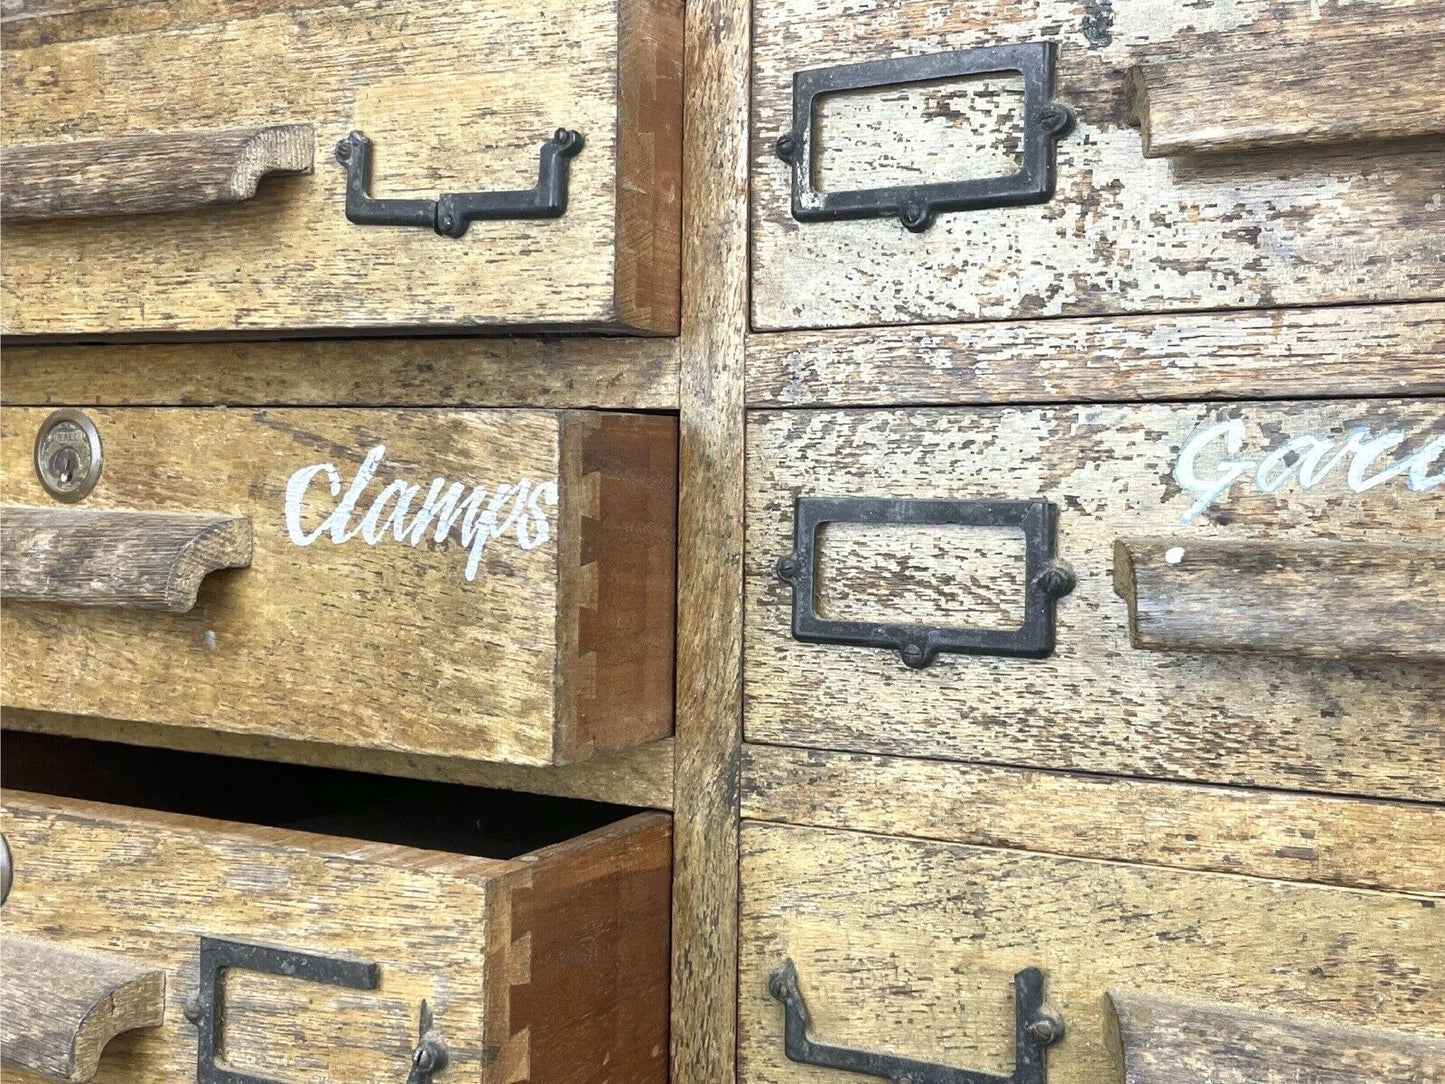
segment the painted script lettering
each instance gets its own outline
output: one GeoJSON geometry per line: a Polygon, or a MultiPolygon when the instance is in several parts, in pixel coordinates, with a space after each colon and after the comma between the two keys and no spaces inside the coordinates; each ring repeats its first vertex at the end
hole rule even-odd
{"type": "Polygon", "coordinates": [[[1243,478],[1264,494],[1274,494],[1293,484],[1307,493],[1344,466],[1344,482],[1352,492],[1362,493],[1402,477],[1409,491],[1423,494],[1445,483],[1445,467],[1434,469],[1445,452],[1445,432],[1402,456],[1406,433],[1392,428],[1378,433],[1366,426],[1356,426],[1341,436],[1307,434],[1286,438],[1257,458],[1245,455],[1246,426],[1241,419],[1232,419],[1205,427],[1193,434],[1180,451],[1172,476],[1184,491],[1198,497],[1180,519],[1187,524],[1224,497],[1243,478]]]}
{"type": "Polygon", "coordinates": [[[467,551],[464,579],[474,581],[487,543],[511,535],[522,550],[532,550],[548,542],[553,530],[549,516],[557,507],[558,491],[556,480],[535,481],[525,478],[488,487],[433,477],[415,512],[411,511],[423,487],[399,478],[388,483],[371,497],[362,514],[356,516],[385,460],[386,445],[376,445],[367,454],[348,485],[333,463],[326,462],[301,467],[289,477],[285,490],[284,513],[288,536],[298,546],[309,546],[325,537],[338,546],[359,537],[367,545],[377,545],[389,536],[394,541],[417,548],[429,536],[436,544],[456,539],[467,551]],[[336,503],[329,513],[309,530],[303,523],[303,507],[313,484],[323,484],[336,503]]]}

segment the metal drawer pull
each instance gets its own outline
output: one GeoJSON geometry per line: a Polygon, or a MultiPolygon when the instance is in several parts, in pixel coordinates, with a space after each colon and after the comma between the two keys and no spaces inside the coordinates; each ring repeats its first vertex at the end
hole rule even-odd
{"type": "Polygon", "coordinates": [[[793,588],[792,636],[802,642],[898,649],[907,666],[918,670],[931,664],[939,652],[1037,658],[1048,657],[1054,650],[1056,600],[1072,591],[1076,580],[1066,565],[1055,560],[1057,512],[1050,502],[1038,500],[947,500],[798,497],[796,502],[794,550],[776,562],[775,573],[793,588]],[[881,624],[863,621],[823,619],[815,608],[816,537],[824,523],[939,525],[1021,528],[1025,537],[1025,608],[1022,624],[1016,629],[976,629],[881,624]]]}
{"type": "Polygon", "coordinates": [[[896,1084],[1045,1084],[1047,1075],[1045,1050],[1064,1036],[1064,1023],[1043,1011],[1044,974],[1037,968],[1028,968],[1014,975],[1015,1033],[1015,1064],[1012,1074],[1002,1076],[909,1059],[893,1055],[820,1044],[810,1038],[807,1007],[800,992],[797,973],[791,958],[769,978],[770,994],[785,1006],[784,1053],[790,1061],[879,1077],[896,1084]]]}
{"type": "MultiPolygon", "coordinates": [[[[221,1046],[221,1025],[225,1015],[223,972],[230,967],[333,986],[366,991],[376,990],[381,982],[379,964],[202,936],[199,954],[199,989],[185,1004],[185,1017],[198,1029],[196,1084],[274,1084],[278,1082],[218,1066],[221,1046]]],[[[428,1084],[432,1074],[444,1068],[448,1062],[446,1046],[432,1032],[432,1016],[424,1001],[421,1010],[421,1035],[412,1054],[406,1084],[428,1084]]]]}
{"type": "Polygon", "coordinates": [[[372,143],[362,132],[354,131],[337,143],[336,158],[346,170],[346,218],[357,225],[417,226],[433,229],[440,235],[460,239],[474,220],[557,218],[567,210],[570,161],[583,147],[583,136],[577,131],[560,128],[541,146],[538,185],[530,190],[499,191],[444,194],[434,200],[405,198],[373,198],[367,191],[370,180],[372,143]]]}
{"type": "Polygon", "coordinates": [[[904,226],[915,233],[926,229],[938,213],[1018,206],[1047,202],[1055,190],[1055,145],[1073,123],[1070,109],[1052,100],[1057,50],[1053,42],[1031,42],[969,49],[843,65],[798,72],[794,75],[792,129],[775,142],[777,156],[792,166],[792,215],[800,223],[897,215],[904,226]],[[820,192],[813,186],[814,118],[817,98],[834,93],[882,88],[920,82],[1017,71],[1022,77],[1025,95],[1020,169],[1011,175],[896,187],[820,192]]]}

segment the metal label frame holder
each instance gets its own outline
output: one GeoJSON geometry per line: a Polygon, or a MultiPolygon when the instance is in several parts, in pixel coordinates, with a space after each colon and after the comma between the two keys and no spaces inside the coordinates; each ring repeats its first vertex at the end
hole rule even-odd
{"type": "Polygon", "coordinates": [[[1072,112],[1053,99],[1057,44],[1040,41],[974,48],[819,68],[794,73],[792,130],[776,140],[775,153],[792,167],[792,215],[800,223],[895,216],[912,232],[925,231],[939,213],[1017,206],[1048,202],[1055,191],[1055,145],[1073,124],[1072,112]],[[817,99],[838,92],[878,89],[927,81],[1002,73],[1019,73],[1025,86],[1021,169],[1010,175],[904,186],[824,192],[813,187],[814,117],[817,99]]]}
{"type": "Polygon", "coordinates": [[[1066,566],[1055,560],[1057,510],[1051,502],[1040,500],[962,500],[883,498],[840,498],[801,496],[795,502],[794,550],[777,561],[775,572],[793,591],[792,634],[799,642],[897,649],[908,666],[917,670],[930,666],[939,652],[1043,659],[1053,653],[1055,638],[1055,601],[1074,588],[1074,576],[1066,566]],[[824,619],[815,607],[816,545],[819,528],[828,523],[847,523],[1018,528],[1025,535],[1024,616],[1018,629],[976,629],[824,619]]]}

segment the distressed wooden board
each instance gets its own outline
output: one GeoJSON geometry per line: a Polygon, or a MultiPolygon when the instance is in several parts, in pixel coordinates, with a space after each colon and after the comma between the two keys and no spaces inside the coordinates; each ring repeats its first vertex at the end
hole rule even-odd
{"type": "Polygon", "coordinates": [[[517,337],[351,341],[236,342],[97,346],[8,347],[0,357],[0,375],[9,405],[183,405],[454,406],[589,407],[635,409],[677,409],[678,345],[676,340],[603,338],[517,337]]]}
{"type": "Polygon", "coordinates": [[[583,3],[511,4],[365,1],[354,5],[218,5],[198,19],[195,3],[167,13],[142,4],[151,19],[102,12],[83,39],[61,27],[51,43],[37,18],[17,41],[8,37],[2,82],[5,146],[302,121],[315,126],[315,176],[275,180],[245,204],[160,216],[33,224],[8,231],[2,315],[6,333],[23,335],[209,333],[418,328],[475,330],[506,327],[673,332],[677,327],[681,5],[667,0],[587,0],[583,3]],[[383,197],[529,188],[536,184],[539,146],[559,126],[581,131],[587,143],[572,164],[568,210],[560,220],[475,222],[463,239],[442,238],[428,229],[352,226],[344,216],[344,172],[334,159],[334,144],[352,130],[362,130],[376,144],[371,193],[383,197]]]}
{"type": "Polygon", "coordinates": [[[1200,314],[1193,313],[1014,321],[886,329],[808,331],[753,335],[747,341],[749,406],[937,405],[1021,401],[1034,403],[1124,400],[1196,400],[1285,397],[1295,398],[1445,393],[1445,304],[1425,303],[1200,314]]]}
{"type": "Polygon", "coordinates": [[[4,707],[0,719],[6,730],[52,734],[78,738],[99,738],[136,745],[288,763],[588,800],[651,809],[671,809],[673,801],[674,740],[666,739],[564,765],[521,765],[480,761],[466,757],[413,754],[350,746],[319,746],[303,741],[200,729],[183,729],[155,724],[4,707]]]}
{"type": "Polygon", "coordinates": [[[1302,1080],[1313,1084],[1353,1084],[1362,1080],[1380,1084],[1439,1084],[1445,1080],[1445,1040],[1400,1031],[1319,1024],[1306,1020],[1141,993],[1110,991],[1111,1050],[1122,1058],[1125,1084],[1188,1084],[1205,1079],[1214,1084],[1265,1084],[1302,1080]]]}
{"type": "MultiPolygon", "coordinates": [[[[1354,426],[1401,433],[1399,454],[1443,446],[1445,415],[1438,400],[1062,407],[1037,409],[762,412],[750,415],[745,690],[748,741],[1149,777],[1439,801],[1445,794],[1445,670],[1431,665],[1338,662],[1135,650],[1129,646],[1127,605],[1112,590],[1114,539],[1137,535],[1177,536],[1181,544],[1211,540],[1418,542],[1441,537],[1445,508],[1437,482],[1412,491],[1402,475],[1358,493],[1348,485],[1349,460],[1325,473],[1307,493],[1268,453],[1287,440],[1315,434],[1343,445],[1354,426]],[[1043,661],[946,654],[924,672],[905,669],[896,651],[800,643],[791,638],[791,591],[772,573],[775,561],[793,548],[794,497],[803,495],[957,499],[1048,499],[1059,509],[1058,554],[1077,574],[1078,587],[1058,604],[1056,649],[1043,661]],[[1175,474],[1184,444],[1236,423],[1241,444],[1228,455],[1225,429],[1196,458],[1201,479],[1213,479],[1219,458],[1266,464],[1268,481],[1288,483],[1273,493],[1260,492],[1253,467],[1203,513],[1184,523],[1199,494],[1184,491],[1175,474]]],[[[1004,625],[995,600],[1020,597],[1022,562],[1000,557],[963,529],[943,527],[906,547],[878,544],[886,559],[863,562],[824,544],[818,582],[846,594],[942,577],[934,621],[947,625],[1004,625]]],[[[1362,481],[1396,461],[1392,453],[1360,466],[1362,481]]],[[[1441,476],[1439,459],[1420,476],[1441,476]]]]}
{"type": "Polygon", "coordinates": [[[1210,542],[1178,545],[1175,536],[1152,539],[1120,539],[1115,544],[1114,587],[1129,606],[1131,641],[1135,647],[1163,651],[1237,651],[1284,657],[1309,657],[1346,660],[1393,659],[1445,663],[1445,630],[1440,611],[1445,594],[1445,546],[1313,542],[1290,544],[1210,542]]]}
{"type": "Polygon", "coordinates": [[[903,835],[983,846],[1027,849],[1064,855],[1445,897],[1445,807],[1421,803],[1379,801],[1153,781],[748,744],[744,748],[741,812],[748,819],[903,835]]]}
{"type": "Polygon", "coordinates": [[[118,1034],[138,1028],[157,1027],[164,1021],[165,975],[158,969],[138,966],[116,954],[73,950],[52,939],[7,933],[0,943],[4,980],[0,988],[0,1063],[62,1081],[89,1081],[94,1078],[105,1046],[118,1034]]]}
{"type": "MultiPolygon", "coordinates": [[[[11,706],[395,752],[530,764],[554,763],[664,737],[671,728],[671,616],[675,467],[674,422],[661,416],[522,411],[210,410],[97,409],[91,412],[105,446],[105,472],[85,506],[145,510],[206,509],[251,517],[255,536],[251,569],[207,576],[192,611],[167,614],[23,603],[5,604],[4,702],[11,706]],[[484,487],[483,502],[526,479],[532,494],[520,509],[514,497],[492,514],[499,529],[479,549],[468,545],[464,519],[435,543],[436,527],[416,533],[415,522],[431,489],[484,487]],[[365,458],[384,445],[385,456],[344,532],[373,531],[338,544],[320,526],[341,505],[365,458]],[[386,529],[389,503],[366,525],[384,486],[417,485],[411,520],[418,546],[386,529]],[[339,497],[330,494],[324,468],[297,496],[288,522],[287,489],[296,471],[333,463],[339,497]]],[[[3,413],[4,502],[41,505],[47,500],[28,464],[28,446],[47,411],[7,407],[3,413]]]]}
{"type": "Polygon", "coordinates": [[[1106,1047],[1107,990],[1124,988],[1268,1011],[1321,1024],[1369,1025],[1438,1040],[1445,1036],[1445,911],[1437,902],[1399,896],[822,830],[744,822],[742,837],[740,1079],[748,1084],[831,1082],[838,1073],[791,1064],[782,1053],[782,1008],[767,992],[768,975],[790,956],[820,1041],[900,1053],[1005,1076],[1012,1068],[1014,1024],[1011,977],[1026,966],[1038,966],[1046,973],[1046,1001],[1064,1021],[1067,1035],[1047,1053],[1049,1084],[1098,1084],[1122,1079],[1119,1063],[1106,1047]]]}
{"type": "Polygon", "coordinates": [[[1237,50],[1214,56],[1143,64],[1130,69],[1127,82],[1129,115],[1140,127],[1146,157],[1183,156],[1274,149],[1289,146],[1445,135],[1441,88],[1445,83],[1445,60],[1423,23],[1414,34],[1328,42],[1324,47],[1306,43],[1261,48],[1246,41],[1237,50]]]}
{"type": "Polygon", "coordinates": [[[11,223],[71,217],[87,217],[183,211],[253,198],[262,179],[276,173],[312,173],[316,138],[309,124],[205,131],[155,133],[7,148],[0,211],[11,223]]]}
{"type": "MultiPolygon", "coordinates": [[[[929,0],[885,0],[860,13],[845,0],[769,0],[756,6],[752,127],[753,324],[761,330],[1435,298],[1445,295],[1445,271],[1438,222],[1445,193],[1445,149],[1436,141],[1328,147],[1186,161],[1147,159],[1125,109],[1125,71],[1135,63],[1206,57],[1290,41],[1318,48],[1331,40],[1428,34],[1445,16],[1440,0],[1366,0],[1343,11],[1306,0],[1226,0],[1203,9],[1166,0],[1037,0],[1008,5],[972,0],[940,8],[929,0]],[[774,154],[773,141],[791,125],[793,72],[862,61],[1035,40],[1060,43],[1056,97],[1076,111],[1077,128],[1059,144],[1056,195],[1047,205],[942,215],[926,233],[910,234],[894,219],[798,224],[790,214],[790,171],[774,154]]],[[[824,106],[820,172],[875,184],[956,179],[990,173],[991,150],[1013,150],[1019,94],[997,78],[977,84],[950,83],[838,97],[824,106]],[[829,170],[830,156],[848,168],[829,170]]],[[[1222,84],[1218,97],[1228,99],[1239,91],[1222,84]]]]}
{"type": "Polygon", "coordinates": [[[666,1022],[657,992],[666,962],[666,884],[670,842],[666,817],[648,814],[513,861],[491,860],[16,793],[7,794],[3,825],[21,871],[3,916],[8,933],[63,930],[68,943],[119,952],[165,969],[168,978],[164,1027],[120,1037],[108,1046],[97,1082],[115,1084],[194,1077],[196,1033],[183,1016],[184,1001],[196,990],[198,938],[205,935],[377,962],[382,969],[379,990],[365,993],[248,972],[233,973],[226,984],[225,1050],[229,1064],[245,1071],[301,1084],[335,1081],[395,1081],[407,1073],[423,998],[450,1053],[448,1076],[498,1084],[524,1078],[527,1065],[573,1054],[576,1068],[568,1083],[609,1081],[608,1057],[647,1069],[632,1079],[664,1081],[666,1064],[654,1053],[666,1022]],[[542,1015],[524,1008],[532,985],[552,983],[557,966],[568,969],[577,999],[550,998],[542,1015]],[[600,1027],[604,1037],[587,1048],[573,1048],[571,1035],[600,1027]],[[585,1016],[573,1006],[593,1005],[606,1006],[585,1016]]]}

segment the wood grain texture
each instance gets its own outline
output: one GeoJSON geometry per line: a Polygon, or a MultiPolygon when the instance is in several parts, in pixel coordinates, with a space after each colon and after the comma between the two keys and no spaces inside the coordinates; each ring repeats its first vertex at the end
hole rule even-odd
{"type": "Polygon", "coordinates": [[[314,165],[315,135],[309,123],[263,127],[128,135],[107,139],[6,147],[0,186],[0,213],[9,223],[44,221],[60,218],[147,214],[190,210],[251,199],[262,179],[273,174],[311,174],[314,165]]]}
{"type": "Polygon", "coordinates": [[[564,797],[663,810],[673,807],[673,740],[667,739],[569,764],[534,766],[481,761],[467,757],[411,754],[359,747],[325,746],[290,739],[198,729],[184,729],[148,723],[12,708],[0,709],[0,721],[6,730],[52,734],[78,738],[100,738],[136,745],[288,763],[564,797]]]}
{"type": "Polygon", "coordinates": [[[1125,79],[1129,120],[1140,127],[1145,157],[1233,153],[1293,146],[1411,138],[1445,134],[1445,57],[1432,42],[1425,23],[1416,35],[1327,42],[1323,47],[1308,43],[1264,47],[1245,39],[1215,55],[1140,64],[1130,68],[1125,79]]]}
{"type": "Polygon", "coordinates": [[[252,525],[248,517],[190,512],[164,513],[8,505],[0,508],[0,599],[91,606],[114,606],[184,612],[194,607],[201,582],[212,571],[248,567],[252,557],[252,525]]]}
{"type": "MultiPolygon", "coordinates": [[[[87,507],[161,511],[209,508],[253,519],[255,552],[251,569],[207,576],[193,610],[179,615],[7,602],[3,701],[10,706],[396,752],[540,765],[668,735],[670,658],[661,650],[635,657],[605,640],[608,621],[644,646],[665,635],[652,622],[671,619],[657,600],[669,591],[674,420],[660,415],[600,422],[585,455],[562,457],[573,423],[587,429],[593,420],[546,411],[200,410],[102,409],[91,412],[106,446],[106,472],[87,507]],[[615,576],[639,583],[631,608],[610,616],[592,608],[611,601],[615,576]],[[344,512],[363,462],[383,446],[377,474],[344,512]],[[319,471],[298,495],[289,521],[286,494],[294,472],[320,465],[319,471]],[[481,486],[476,505],[448,519],[445,498],[468,499],[481,486]],[[605,669],[614,655],[634,680],[613,682],[605,669]],[[590,524],[581,543],[566,533],[605,515],[609,525],[590,524]],[[390,515],[405,502],[407,527],[398,530],[390,515]],[[600,677],[586,685],[574,679],[599,667],[600,677]],[[532,497],[516,498],[525,479],[532,497]],[[574,680],[558,686],[566,666],[574,680]]],[[[7,407],[0,414],[5,501],[35,505],[46,500],[26,460],[29,441],[46,411],[7,407]]]]}
{"type": "MultiPolygon", "coordinates": [[[[849,0],[769,0],[756,6],[752,120],[753,324],[765,330],[1435,299],[1445,294],[1439,199],[1445,179],[1445,147],[1438,139],[1304,148],[1190,159],[1148,159],[1127,115],[1124,72],[1135,64],[1207,59],[1286,43],[1321,52],[1333,43],[1415,38],[1426,51],[1445,14],[1441,0],[1366,0],[1343,7],[1306,0],[1230,0],[1199,9],[1167,0],[1033,0],[1012,4],[970,0],[941,9],[931,0],[884,0],[859,13],[849,0]],[[894,219],[799,224],[790,215],[790,171],[774,154],[773,141],[791,125],[793,74],[832,65],[1036,40],[1059,43],[1056,98],[1074,109],[1078,125],[1059,143],[1056,194],[1043,205],[941,215],[928,232],[911,235],[894,219]]],[[[958,146],[1011,149],[1017,142],[1017,97],[987,80],[944,82],[841,97],[828,107],[820,159],[847,158],[851,177],[937,181],[968,176],[977,153],[959,157],[958,146]]],[[[1210,99],[1229,102],[1238,95],[1222,80],[1210,99]]]]}
{"type": "Polygon", "coordinates": [[[909,836],[942,841],[1047,852],[1062,855],[1445,897],[1445,806],[1381,801],[1115,778],[1068,773],[746,744],[743,763],[742,815],[750,819],[909,836]]]}
{"type": "Polygon", "coordinates": [[[687,4],[685,49],[689,98],[684,120],[684,254],[680,399],[680,468],[677,722],[675,784],[672,1009],[672,1084],[732,1084],[736,1077],[737,1031],[738,774],[742,715],[742,639],[744,456],[744,343],[747,331],[748,259],[747,203],[749,66],[752,15],[748,5],[731,0],[694,0],[687,4]]]}
{"type": "Polygon", "coordinates": [[[678,347],[677,340],[604,338],[500,338],[198,343],[100,346],[7,347],[0,357],[0,375],[9,405],[134,405],[336,406],[497,407],[677,409],[678,347]]]}
{"type": "Polygon", "coordinates": [[[1445,913],[1436,900],[788,826],[748,823],[742,832],[740,1079],[748,1084],[824,1083],[837,1075],[787,1062],[782,1051],[782,1007],[768,994],[768,975],[791,956],[819,1039],[1005,1075],[1012,1070],[1014,1022],[1011,976],[1024,967],[1037,966],[1046,974],[1046,1002],[1065,1023],[1066,1037],[1047,1051],[1049,1084],[1097,1084],[1124,1079],[1118,1059],[1106,1046],[1107,991],[1127,989],[1269,1011],[1291,1019],[1396,1030],[1437,1042],[1445,1035],[1445,913]]]}
{"type": "Polygon", "coordinates": [[[1159,651],[1235,651],[1287,657],[1445,661],[1445,628],[1440,607],[1445,597],[1445,546],[1342,543],[1197,542],[1187,537],[1167,536],[1147,539],[1120,539],[1115,542],[1114,589],[1128,604],[1131,642],[1135,648],[1159,651]]]}
{"type": "Polygon", "coordinates": [[[1351,1084],[1367,1081],[1377,1084],[1438,1084],[1445,1079],[1445,1040],[1397,1031],[1319,1024],[1309,1020],[1135,992],[1109,992],[1110,1047],[1123,1064],[1123,1084],[1188,1084],[1205,1079],[1214,1084],[1351,1084]]]}
{"type": "Polygon", "coordinates": [[[1194,313],[1013,321],[887,329],[808,331],[753,335],[747,340],[748,402],[753,407],[980,404],[1013,401],[1038,403],[1125,400],[1201,400],[1294,397],[1372,396],[1386,390],[1393,394],[1445,394],[1445,304],[1426,303],[1200,314],[1194,313]]]}
{"type": "Polygon", "coordinates": [[[381,986],[367,993],[248,972],[233,972],[226,983],[225,1056],[231,1068],[299,1084],[391,1082],[406,1076],[424,999],[449,1050],[448,1077],[494,1084],[526,1078],[527,1066],[576,1062],[567,1084],[614,1081],[606,1062],[651,1068],[633,1079],[660,1080],[657,1047],[667,1024],[661,998],[666,962],[666,885],[670,843],[665,816],[646,814],[515,860],[494,860],[14,793],[7,793],[3,827],[25,872],[4,911],[7,935],[32,935],[60,924],[75,945],[102,948],[123,941],[130,955],[164,969],[168,977],[165,1026],[113,1041],[96,1079],[104,1084],[192,1078],[197,1039],[181,1008],[196,987],[198,938],[205,935],[375,962],[381,967],[381,986]],[[552,983],[554,966],[568,969],[574,998],[551,996],[529,1005],[531,983],[552,983]]]}
{"type": "MultiPolygon", "coordinates": [[[[745,688],[748,741],[1139,777],[1436,801],[1445,800],[1445,672],[1432,665],[1141,651],[1129,647],[1127,606],[1112,590],[1113,547],[1117,537],[1168,535],[1199,542],[1420,544],[1440,538],[1445,507],[1424,470],[1412,484],[1400,470],[1359,492],[1348,483],[1352,459],[1338,454],[1358,426],[1398,444],[1357,465],[1362,485],[1409,453],[1437,448],[1445,430],[1438,401],[1377,401],[754,413],[750,416],[745,688]],[[926,670],[909,671],[893,651],[797,642],[791,635],[792,592],[772,571],[777,558],[793,549],[794,499],[800,496],[1049,500],[1058,508],[1058,556],[1075,571],[1078,587],[1058,604],[1055,650],[1046,660],[944,655],[926,670]],[[1237,432],[1239,445],[1202,444],[1195,469],[1212,484],[1232,471],[1236,483],[1185,524],[1201,494],[1183,489],[1177,472],[1182,448],[1217,425],[1237,432]],[[1289,442],[1312,436],[1329,443],[1333,459],[1306,490],[1298,485],[1299,453],[1274,455],[1289,442]]],[[[1022,595],[1022,563],[979,559],[966,528],[938,528],[928,547],[880,548],[885,557],[851,571],[899,589],[920,578],[947,595],[950,624],[986,624],[1001,600],[1022,595]]]]}
{"type": "Polygon", "coordinates": [[[334,333],[364,329],[493,330],[513,328],[671,333],[677,331],[677,181],[681,5],[663,0],[585,0],[503,5],[477,0],[442,6],[415,0],[397,5],[370,0],[357,4],[139,4],[136,11],[95,12],[84,38],[64,11],[56,35],[34,25],[16,41],[8,36],[0,92],[6,111],[5,146],[120,137],[183,123],[187,129],[233,128],[287,117],[314,125],[318,176],[272,182],[255,201],[188,214],[30,224],[8,232],[2,316],[8,334],[45,336],[192,333],[334,333]],[[429,229],[355,226],[344,218],[345,174],[332,155],[337,140],[358,129],[375,142],[374,194],[435,199],[441,193],[531,188],[536,182],[539,146],[560,126],[581,131],[586,144],[571,166],[568,211],[560,219],[476,222],[462,239],[441,238],[429,229]]]}
{"type": "Polygon", "coordinates": [[[48,939],[7,933],[0,941],[0,967],[5,979],[0,985],[0,1064],[55,1080],[85,1082],[95,1078],[104,1048],[116,1035],[138,1028],[158,1027],[163,1021],[166,990],[164,973],[112,954],[69,949],[48,939]]]}

